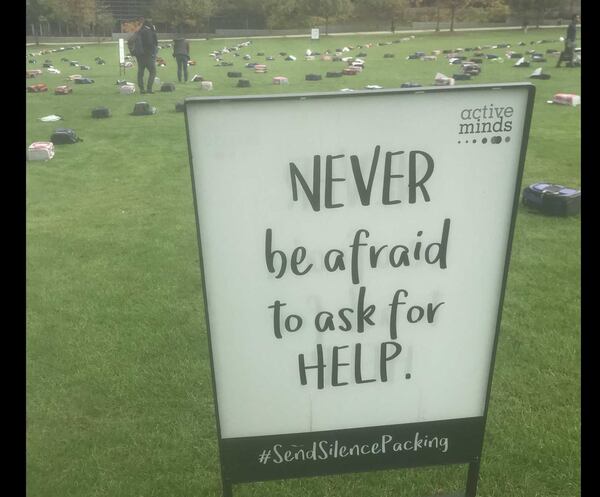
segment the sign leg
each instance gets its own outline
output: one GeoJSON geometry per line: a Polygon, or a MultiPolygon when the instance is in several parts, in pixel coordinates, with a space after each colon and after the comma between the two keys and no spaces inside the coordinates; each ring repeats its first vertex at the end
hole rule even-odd
{"type": "Polygon", "coordinates": [[[469,464],[467,479],[466,490],[465,497],[476,497],[479,474],[480,465],[479,460],[475,460],[469,464]]]}
{"type": "Polygon", "coordinates": [[[223,497],[233,497],[233,487],[231,482],[225,480],[224,479],[222,484],[223,488],[222,493],[223,497]]]}

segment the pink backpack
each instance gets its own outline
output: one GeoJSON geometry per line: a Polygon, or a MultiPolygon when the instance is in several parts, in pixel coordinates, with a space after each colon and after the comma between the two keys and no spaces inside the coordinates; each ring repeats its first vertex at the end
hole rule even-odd
{"type": "Polygon", "coordinates": [[[46,161],[52,159],[54,155],[54,144],[51,142],[33,142],[28,148],[27,159],[30,161],[37,161],[41,160],[46,161]]]}

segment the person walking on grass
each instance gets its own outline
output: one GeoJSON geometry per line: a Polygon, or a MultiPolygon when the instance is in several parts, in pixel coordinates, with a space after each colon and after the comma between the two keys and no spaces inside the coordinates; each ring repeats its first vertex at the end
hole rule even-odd
{"type": "Polygon", "coordinates": [[[556,67],[561,67],[562,62],[565,61],[567,62],[567,67],[572,67],[575,53],[574,52],[576,45],[576,36],[577,24],[580,20],[579,15],[575,14],[572,17],[567,29],[564,49],[561,53],[558,61],[556,67]]]}
{"type": "Polygon", "coordinates": [[[190,50],[189,43],[184,37],[180,37],[173,40],[173,56],[177,62],[177,74],[178,80],[181,84],[183,78],[184,83],[188,81],[188,62],[190,59],[190,50]]]}
{"type": "Polygon", "coordinates": [[[144,18],[140,18],[141,26],[137,33],[139,37],[141,46],[139,51],[135,55],[137,60],[138,68],[138,72],[137,76],[140,93],[153,93],[152,89],[156,75],[156,57],[158,49],[158,42],[156,33],[152,24],[144,18]],[[144,75],[146,69],[149,72],[146,87],[144,84],[144,75]]]}

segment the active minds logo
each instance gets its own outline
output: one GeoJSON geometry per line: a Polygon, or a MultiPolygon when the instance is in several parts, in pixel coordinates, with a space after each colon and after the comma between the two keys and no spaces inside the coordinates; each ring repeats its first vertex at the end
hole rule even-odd
{"type": "Polygon", "coordinates": [[[461,109],[458,134],[461,139],[457,143],[475,143],[479,142],[485,144],[489,142],[493,144],[497,144],[510,141],[510,137],[507,133],[511,132],[513,127],[512,117],[514,112],[514,108],[510,106],[505,107],[489,104],[481,107],[461,109]]]}

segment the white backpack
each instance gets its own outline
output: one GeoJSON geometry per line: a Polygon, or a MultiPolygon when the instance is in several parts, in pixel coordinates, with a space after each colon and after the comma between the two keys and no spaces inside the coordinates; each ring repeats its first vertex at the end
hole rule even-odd
{"type": "Polygon", "coordinates": [[[27,157],[29,161],[37,161],[41,160],[46,161],[52,159],[54,155],[54,144],[51,142],[33,142],[28,148],[27,157]]]}
{"type": "Polygon", "coordinates": [[[121,94],[130,94],[135,93],[135,85],[131,83],[127,83],[119,87],[119,90],[121,94]]]}

